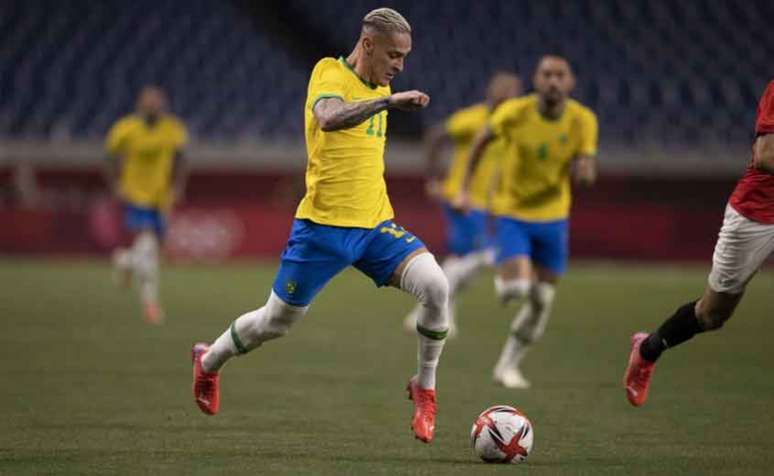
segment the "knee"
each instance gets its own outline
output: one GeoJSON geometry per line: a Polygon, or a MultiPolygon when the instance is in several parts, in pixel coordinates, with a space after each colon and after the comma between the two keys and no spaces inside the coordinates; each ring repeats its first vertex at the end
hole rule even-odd
{"type": "Polygon", "coordinates": [[[425,253],[417,256],[409,263],[405,270],[401,280],[401,288],[416,297],[420,303],[427,307],[436,308],[441,308],[447,306],[449,295],[449,284],[446,275],[430,253],[425,253]]]}
{"type": "Polygon", "coordinates": [[[138,252],[143,253],[154,253],[158,251],[159,243],[158,239],[154,233],[150,231],[141,231],[135,238],[134,243],[134,247],[138,252]]]}
{"type": "Polygon", "coordinates": [[[308,306],[294,306],[286,303],[272,291],[272,292],[265,306],[265,318],[264,331],[267,338],[276,338],[281,337],[287,334],[294,323],[300,319],[308,311],[308,306]]]}
{"type": "Polygon", "coordinates": [[[424,286],[425,305],[438,308],[445,307],[448,303],[450,288],[448,280],[443,272],[438,268],[439,272],[429,276],[424,286]]]}
{"type": "Polygon", "coordinates": [[[516,300],[521,299],[528,295],[530,291],[531,283],[530,279],[517,278],[519,279],[504,279],[496,275],[495,280],[495,290],[498,297],[502,302],[507,302],[510,300],[516,300]]]}

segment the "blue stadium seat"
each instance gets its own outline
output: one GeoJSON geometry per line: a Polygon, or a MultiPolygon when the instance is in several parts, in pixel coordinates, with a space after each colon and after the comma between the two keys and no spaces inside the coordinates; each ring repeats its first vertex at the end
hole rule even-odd
{"type": "MultiPolygon", "coordinates": [[[[453,110],[480,99],[488,76],[497,69],[513,69],[528,78],[539,54],[560,50],[573,61],[579,81],[574,95],[597,111],[600,119],[602,140],[632,145],[653,144],[737,143],[748,140],[758,93],[772,74],[774,1],[751,0],[742,4],[720,0],[679,1],[575,0],[469,2],[460,0],[390,1],[414,26],[414,50],[408,60],[406,72],[395,81],[394,89],[421,88],[432,94],[431,108],[421,114],[424,125],[439,121],[453,110]]],[[[300,116],[308,75],[308,59],[298,59],[276,32],[264,31],[234,3],[215,0],[177,1],[3,0],[0,15],[0,136],[44,138],[70,136],[99,139],[113,120],[132,109],[135,93],[144,83],[158,83],[169,90],[174,109],[186,120],[193,134],[207,140],[300,140],[303,126],[300,116]]],[[[383,2],[372,0],[341,2],[313,0],[285,0],[288,5],[338,49],[330,55],[347,54],[358,31],[361,16],[383,2]]]]}

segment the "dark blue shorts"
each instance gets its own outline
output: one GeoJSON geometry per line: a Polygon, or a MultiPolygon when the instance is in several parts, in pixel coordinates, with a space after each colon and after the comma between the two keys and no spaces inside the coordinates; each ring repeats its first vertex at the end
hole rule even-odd
{"type": "Polygon", "coordinates": [[[459,256],[463,256],[473,252],[480,251],[492,246],[492,237],[488,225],[488,215],[484,210],[472,209],[466,214],[454,209],[448,204],[444,203],[443,206],[444,215],[446,220],[447,240],[447,251],[452,254],[459,256]]]}
{"type": "Polygon", "coordinates": [[[496,255],[496,264],[500,264],[513,258],[521,256],[528,256],[532,262],[557,274],[562,274],[566,271],[568,256],[568,240],[569,236],[568,219],[548,222],[529,222],[501,216],[496,218],[496,235],[495,239],[496,255]]]}
{"type": "Polygon", "coordinates": [[[340,227],[321,225],[308,220],[296,219],[293,223],[287,245],[281,256],[281,263],[273,284],[273,290],[282,300],[291,305],[302,306],[308,305],[330,279],[345,268],[351,265],[371,278],[378,287],[387,284],[394,271],[409,254],[418,249],[425,246],[418,238],[390,220],[381,223],[372,229],[340,227]]]}
{"type": "Polygon", "coordinates": [[[124,225],[128,231],[135,233],[147,230],[151,230],[159,236],[163,236],[166,228],[166,221],[164,215],[159,209],[140,207],[125,203],[123,206],[123,219],[124,225]]]}

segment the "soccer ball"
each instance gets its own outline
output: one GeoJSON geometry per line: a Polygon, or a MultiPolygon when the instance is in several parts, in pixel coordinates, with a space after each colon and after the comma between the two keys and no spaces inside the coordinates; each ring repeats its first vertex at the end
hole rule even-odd
{"type": "Polygon", "coordinates": [[[471,443],[475,452],[485,463],[520,463],[525,461],[532,449],[534,433],[532,425],[526,416],[516,408],[505,405],[498,405],[489,408],[480,414],[474,422],[471,432],[471,443]]]}

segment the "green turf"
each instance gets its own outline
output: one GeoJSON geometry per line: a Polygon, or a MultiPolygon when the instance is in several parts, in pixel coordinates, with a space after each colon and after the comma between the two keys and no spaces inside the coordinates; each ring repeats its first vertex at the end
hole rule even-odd
{"type": "Polygon", "coordinates": [[[560,289],[555,313],[545,338],[526,360],[525,371],[534,383],[533,391],[509,391],[490,384],[490,371],[513,311],[495,305],[489,277],[482,277],[461,299],[461,336],[447,345],[439,373],[439,411],[436,440],[428,446],[414,440],[409,429],[410,406],[402,390],[415,365],[415,340],[401,331],[400,321],[412,300],[394,289],[377,290],[357,272],[345,272],[321,293],[307,317],[286,337],[229,364],[223,373],[221,414],[213,418],[201,415],[191,400],[189,351],[193,341],[213,339],[237,315],[264,302],[275,267],[263,265],[170,267],[164,273],[163,292],[169,315],[167,324],[156,329],[142,324],[133,294],[122,294],[111,286],[108,266],[100,263],[25,261],[0,260],[0,379],[0,474],[212,474],[249,475],[380,474],[388,475],[571,474],[771,474],[774,470],[774,380],[771,376],[774,347],[773,274],[764,272],[754,280],[738,313],[723,332],[704,336],[667,354],[657,372],[649,404],[643,409],[629,408],[619,384],[628,351],[628,335],[634,330],[654,326],[676,307],[697,295],[704,285],[705,268],[627,267],[575,264],[560,289]],[[468,432],[476,413],[496,403],[515,404],[533,420],[537,440],[528,464],[516,467],[479,463],[469,449],[468,432]]]}

